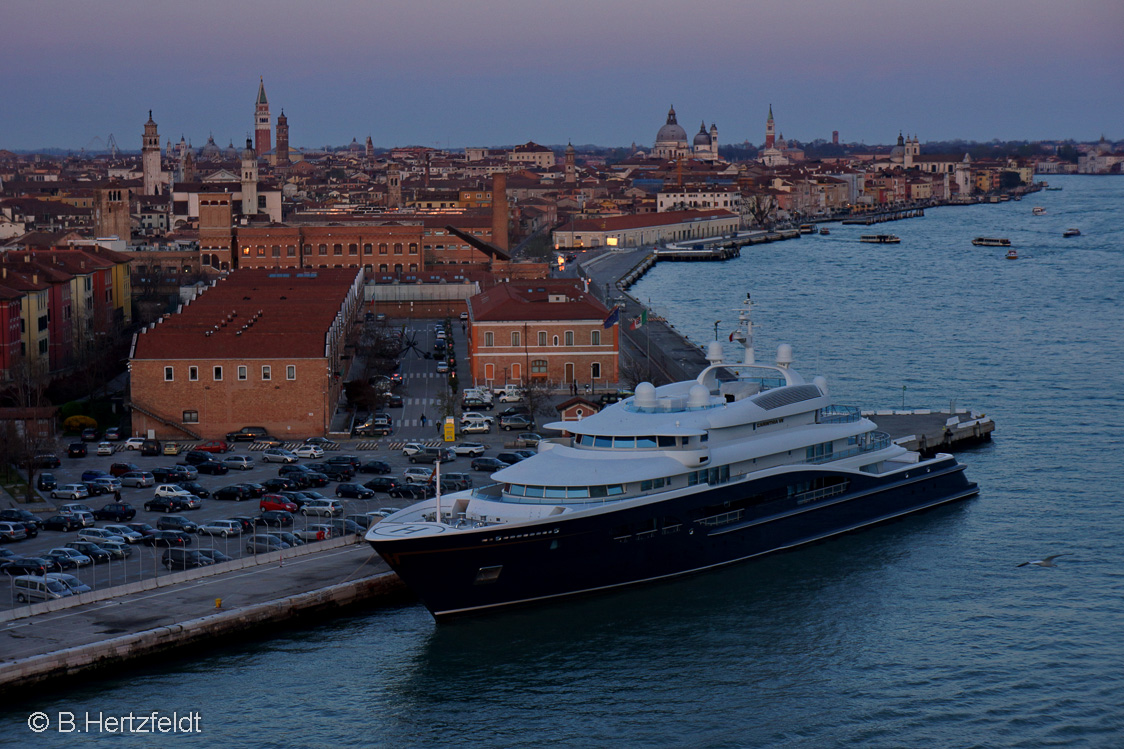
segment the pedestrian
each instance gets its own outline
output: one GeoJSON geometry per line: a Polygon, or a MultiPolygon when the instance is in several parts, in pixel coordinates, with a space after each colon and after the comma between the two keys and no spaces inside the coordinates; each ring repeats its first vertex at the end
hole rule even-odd
{"type": "Polygon", "coordinates": [[[114,496],[115,502],[121,502],[121,494],[120,490],[115,488],[114,492],[114,496]]]}
{"type": "Polygon", "coordinates": [[[420,417],[420,423],[423,428],[427,425],[427,418],[423,412],[420,417]]]}

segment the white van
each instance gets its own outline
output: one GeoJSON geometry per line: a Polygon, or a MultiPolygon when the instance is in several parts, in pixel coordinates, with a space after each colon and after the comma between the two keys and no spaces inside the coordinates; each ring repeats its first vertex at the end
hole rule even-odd
{"type": "Polygon", "coordinates": [[[64,598],[73,595],[72,589],[60,580],[38,575],[24,575],[13,577],[13,584],[16,600],[21,603],[28,602],[52,600],[64,598]]]}

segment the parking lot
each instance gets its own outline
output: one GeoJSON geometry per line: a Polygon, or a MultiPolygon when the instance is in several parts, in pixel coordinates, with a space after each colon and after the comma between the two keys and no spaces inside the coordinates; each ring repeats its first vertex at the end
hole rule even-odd
{"type": "MultiPolygon", "coordinates": [[[[326,445],[323,459],[299,458],[298,464],[322,462],[334,456],[352,455],[364,464],[375,460],[389,463],[392,476],[402,482],[404,470],[413,465],[401,447],[408,442],[432,446],[449,444],[440,439],[436,397],[445,384],[445,375],[437,375],[437,361],[408,354],[401,362],[402,385],[396,390],[403,398],[403,407],[390,410],[394,431],[386,437],[349,439],[326,445]]],[[[128,557],[65,571],[96,589],[169,573],[160,563],[166,549],[133,543],[128,557]]],[[[133,463],[141,472],[170,467],[183,462],[184,452],[193,446],[193,441],[183,441],[179,456],[142,456],[139,451],[123,449],[124,443],[114,443],[117,450],[112,456],[97,456],[92,448],[86,457],[70,458],[60,453],[61,467],[46,471],[53,474],[59,486],[80,482],[84,471],[97,469],[108,472],[112,463],[133,463]]],[[[194,480],[211,495],[221,487],[247,482],[258,483],[278,477],[281,464],[263,461],[265,444],[236,442],[231,452],[215,455],[216,459],[239,456],[253,460],[248,470],[231,469],[226,475],[198,475],[194,480]]],[[[259,514],[260,500],[227,501],[205,496],[199,508],[174,512],[199,525],[215,520],[237,517],[255,519],[259,514]]],[[[38,537],[0,546],[22,556],[37,556],[77,539],[78,531],[40,530],[38,537]]],[[[414,500],[392,498],[383,490],[368,499],[342,498],[343,511],[337,518],[365,514],[376,510],[405,507],[414,500]]],[[[246,534],[225,537],[191,533],[190,549],[214,549],[234,559],[246,555],[246,534]]],[[[154,498],[154,487],[138,488],[122,487],[120,499],[137,510],[132,522],[143,522],[155,527],[166,512],[144,510],[144,504],[154,498]]],[[[504,441],[513,439],[515,433],[501,432],[493,425],[491,433],[459,435],[459,441],[485,444],[484,456],[493,456],[504,450],[504,441]]],[[[458,457],[442,464],[442,475],[451,472],[470,474],[476,487],[489,483],[489,472],[470,470],[471,457],[458,457]]],[[[307,530],[309,526],[328,522],[331,518],[293,513],[293,526],[280,529],[290,532],[307,530]]],[[[115,500],[113,493],[77,500],[95,510],[115,500]]],[[[432,345],[432,323],[416,329],[419,348],[432,345]]],[[[8,581],[0,575],[0,607],[14,605],[14,590],[4,590],[8,581]]],[[[335,498],[339,480],[311,489],[329,498],[335,498]]],[[[454,323],[457,356],[463,362],[463,343],[458,324],[454,323]]],[[[365,484],[377,474],[357,472],[350,483],[365,484]]],[[[35,504],[30,507],[43,521],[54,514],[35,504]]],[[[71,500],[47,498],[47,505],[56,507],[71,500]]],[[[117,524],[113,521],[97,521],[96,527],[117,524]]],[[[500,403],[489,416],[503,410],[500,403]]],[[[259,533],[277,529],[257,527],[259,533]]],[[[284,446],[294,448],[299,442],[289,442],[284,446]]]]}

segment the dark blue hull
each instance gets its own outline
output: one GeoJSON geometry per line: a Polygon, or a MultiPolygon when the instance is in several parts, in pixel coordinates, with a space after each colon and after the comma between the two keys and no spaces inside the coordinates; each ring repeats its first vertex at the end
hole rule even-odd
{"type": "Polygon", "coordinates": [[[371,541],[375,548],[437,618],[649,581],[703,570],[805,544],[977,494],[979,489],[964,476],[963,467],[948,455],[890,477],[847,473],[809,466],[797,472],[749,481],[700,488],[693,494],[589,516],[566,517],[517,528],[497,526],[424,537],[371,541]]]}

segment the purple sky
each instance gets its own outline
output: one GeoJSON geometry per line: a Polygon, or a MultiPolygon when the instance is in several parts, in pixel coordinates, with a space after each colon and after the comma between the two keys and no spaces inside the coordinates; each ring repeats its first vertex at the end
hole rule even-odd
{"type": "Polygon", "coordinates": [[[901,130],[928,139],[1124,139],[1124,2],[1114,0],[852,0],[844,3],[803,0],[571,0],[549,3],[539,0],[301,0],[159,2],[64,0],[6,0],[0,56],[0,148],[84,147],[113,133],[122,148],[139,149],[143,123],[152,108],[163,141],[183,135],[200,147],[212,131],[221,146],[249,135],[259,74],[264,77],[274,117],[284,106],[294,146],[341,145],[371,135],[376,145],[494,145],[524,142],[649,146],[672,103],[689,134],[704,120],[718,125],[720,142],[762,141],[770,102],[780,133],[806,142],[839,131],[843,141],[891,142],[901,130]]]}

